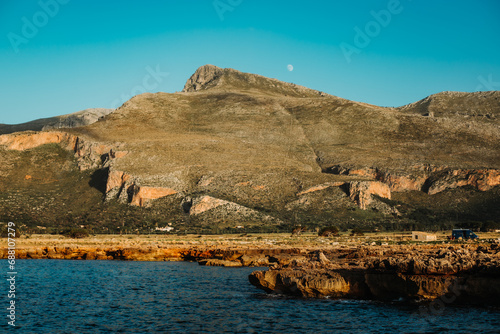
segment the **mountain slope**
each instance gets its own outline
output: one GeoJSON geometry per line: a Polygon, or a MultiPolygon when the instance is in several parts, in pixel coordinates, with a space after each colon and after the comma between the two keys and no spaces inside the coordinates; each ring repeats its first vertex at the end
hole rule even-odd
{"type": "MultiPolygon", "coordinates": [[[[487,222],[498,217],[498,185],[500,181],[500,130],[496,123],[474,117],[446,117],[437,112],[437,104],[444,115],[457,105],[453,97],[435,98],[400,108],[384,108],[347,100],[305,88],[256,75],[205,65],[198,69],[187,82],[183,92],[173,94],[163,93],[137,95],[99,122],[61,132],[26,133],[0,137],[0,154],[6,163],[0,170],[0,187],[7,195],[26,202],[26,197],[21,195],[31,182],[44,182],[34,178],[18,180],[15,187],[11,180],[33,172],[21,164],[42,144],[57,144],[74,152],[76,169],[93,171],[87,184],[102,193],[108,204],[130,209],[127,204],[142,206],[138,212],[147,216],[150,223],[163,224],[169,221],[179,228],[194,231],[213,231],[242,225],[250,229],[276,229],[296,224],[323,225],[333,221],[339,223],[382,224],[386,227],[424,222],[430,224],[447,222],[450,215],[487,222]],[[434,117],[422,116],[430,105],[435,112],[434,117]],[[13,149],[22,147],[21,158],[13,149]],[[464,201],[476,204],[464,206],[464,201]]],[[[479,116],[481,107],[493,114],[500,112],[496,105],[497,93],[483,95],[462,93],[458,98],[477,108],[463,111],[479,116]]],[[[102,228],[117,228],[114,218],[104,214],[102,228]]],[[[51,176],[56,182],[69,183],[62,174],[60,178],[51,176]]],[[[59,190],[65,194],[71,190],[63,187],[59,190]]],[[[0,219],[15,219],[9,215],[0,219]]]]}
{"type": "Polygon", "coordinates": [[[455,117],[474,118],[479,121],[487,121],[496,123],[498,125],[500,121],[500,91],[491,91],[487,92],[477,92],[473,93],[455,92],[443,92],[429,96],[422,100],[399,108],[400,111],[418,114],[425,116],[444,117],[455,117]]]}
{"type": "Polygon", "coordinates": [[[98,120],[114,111],[114,109],[96,108],[90,108],[92,109],[87,109],[74,113],[61,116],[40,119],[20,124],[0,124],[0,135],[23,131],[37,131],[61,128],[69,128],[83,126],[97,122],[98,120]]]}

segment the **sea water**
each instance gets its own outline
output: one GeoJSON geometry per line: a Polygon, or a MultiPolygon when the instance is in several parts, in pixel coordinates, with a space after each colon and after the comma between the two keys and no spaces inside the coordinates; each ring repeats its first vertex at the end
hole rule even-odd
{"type": "MultiPolygon", "coordinates": [[[[3,309],[5,314],[0,325],[0,332],[15,331],[21,333],[443,333],[500,333],[500,309],[488,307],[459,307],[442,303],[434,305],[412,305],[399,301],[388,303],[369,301],[294,298],[267,294],[251,285],[248,280],[248,274],[260,268],[229,268],[200,266],[196,263],[178,262],[74,261],[70,260],[18,260],[16,264],[16,328],[8,325],[8,281],[4,281],[3,309]]],[[[7,260],[1,260],[1,266],[7,274],[7,260]]]]}

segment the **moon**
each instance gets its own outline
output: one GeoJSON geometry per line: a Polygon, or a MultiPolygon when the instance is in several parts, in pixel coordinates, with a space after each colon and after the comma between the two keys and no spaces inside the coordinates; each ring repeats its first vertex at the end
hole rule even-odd
{"type": "Polygon", "coordinates": [[[288,71],[291,71],[289,72],[293,71],[294,68],[293,65],[290,64],[288,65],[287,66],[288,71]]]}

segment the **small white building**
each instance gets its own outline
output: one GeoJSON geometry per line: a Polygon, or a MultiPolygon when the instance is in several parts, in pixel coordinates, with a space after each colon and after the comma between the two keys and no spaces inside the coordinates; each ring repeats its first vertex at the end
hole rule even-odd
{"type": "Polygon", "coordinates": [[[155,229],[156,231],[169,232],[173,230],[174,230],[174,228],[170,226],[165,226],[167,227],[156,227],[155,229]]]}
{"type": "Polygon", "coordinates": [[[412,240],[417,241],[435,241],[437,240],[437,236],[434,234],[424,232],[414,231],[412,233],[412,240]]]}

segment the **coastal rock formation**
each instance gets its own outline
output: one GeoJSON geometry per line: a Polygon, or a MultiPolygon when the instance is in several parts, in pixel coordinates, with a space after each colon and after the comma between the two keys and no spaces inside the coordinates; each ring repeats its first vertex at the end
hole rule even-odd
{"type": "MultiPolygon", "coordinates": [[[[269,266],[271,269],[255,271],[249,277],[250,282],[257,287],[268,292],[306,297],[316,297],[367,299],[391,301],[402,298],[413,301],[430,301],[438,299],[446,302],[471,303],[481,303],[485,305],[499,305],[500,295],[500,247],[496,243],[486,244],[481,245],[473,244],[451,245],[366,246],[329,248],[325,250],[283,247],[267,248],[257,245],[247,247],[171,246],[166,247],[154,246],[128,247],[48,246],[32,247],[16,249],[16,259],[61,259],[106,260],[169,261],[197,261],[200,265],[213,266],[269,266]]],[[[0,248],[0,258],[8,258],[8,248],[0,248]]]]}
{"type": "MultiPolygon", "coordinates": [[[[49,246],[42,246],[38,247],[21,247],[16,250],[16,259],[40,259],[103,260],[160,261],[197,261],[200,265],[213,266],[253,266],[257,267],[266,266],[270,264],[284,264],[289,263],[290,259],[298,256],[299,259],[305,259],[297,249],[269,249],[260,247],[239,249],[206,247],[201,247],[185,246],[181,248],[177,247],[156,247],[151,246],[131,247],[124,247],[120,246],[114,247],[98,247],[76,246],[67,247],[49,246]]],[[[0,248],[0,259],[6,259],[8,256],[8,248],[0,248]]]]}
{"type": "Polygon", "coordinates": [[[199,265],[210,266],[214,266],[233,267],[241,267],[242,263],[238,261],[232,261],[217,259],[208,259],[199,261],[198,262],[199,265]]]}
{"type": "Polygon", "coordinates": [[[353,286],[341,275],[337,272],[332,271],[330,272],[314,270],[310,273],[292,270],[288,271],[270,270],[272,271],[261,271],[252,273],[249,278],[251,283],[268,292],[272,292],[280,294],[299,295],[305,297],[321,297],[326,296],[336,298],[361,297],[362,293],[358,295],[356,290],[358,287],[353,286]]]}
{"type": "Polygon", "coordinates": [[[347,254],[332,254],[333,258],[325,259],[324,254],[316,252],[308,261],[292,261],[288,264],[274,267],[266,271],[256,271],[249,276],[250,283],[268,292],[297,295],[307,297],[355,298],[389,300],[404,298],[411,300],[432,300],[452,295],[454,300],[461,302],[482,303],[486,302],[497,304],[500,296],[500,252],[497,245],[487,246],[457,248],[421,249],[416,254],[413,249],[390,249],[387,253],[393,255],[385,256],[385,251],[359,249],[347,254]]]}
{"type": "MultiPolygon", "coordinates": [[[[17,259],[57,259],[80,260],[122,260],[145,261],[179,261],[183,260],[183,253],[187,250],[175,248],[156,248],[152,247],[140,248],[133,248],[121,247],[117,248],[95,247],[40,247],[38,248],[21,248],[17,250],[16,255],[17,259]]],[[[7,250],[2,248],[0,258],[7,258],[7,250]]]]}

